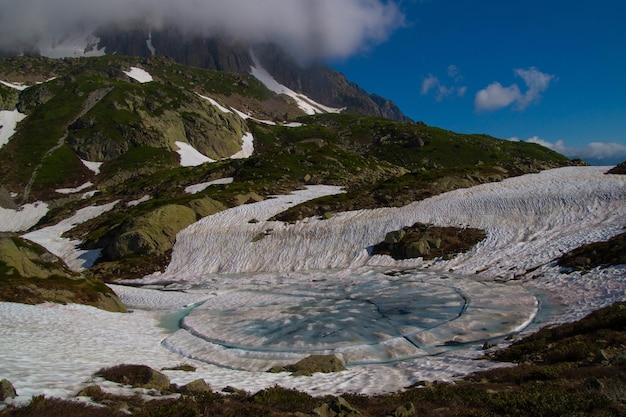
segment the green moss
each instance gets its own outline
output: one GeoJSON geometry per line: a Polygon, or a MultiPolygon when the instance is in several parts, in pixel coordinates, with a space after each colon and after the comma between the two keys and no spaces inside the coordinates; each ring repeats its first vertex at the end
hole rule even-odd
{"type": "Polygon", "coordinates": [[[42,161],[37,171],[33,185],[33,191],[55,188],[59,188],[65,186],[76,186],[80,185],[81,181],[86,180],[90,173],[70,147],[67,145],[63,145],[46,156],[42,161]]]}

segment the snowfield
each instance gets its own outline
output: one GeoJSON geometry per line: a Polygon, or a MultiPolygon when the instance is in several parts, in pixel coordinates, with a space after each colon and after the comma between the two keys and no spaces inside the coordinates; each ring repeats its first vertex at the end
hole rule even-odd
{"type": "Polygon", "coordinates": [[[70,397],[89,384],[93,373],[102,367],[125,363],[140,363],[159,369],[187,362],[197,367],[197,372],[165,371],[179,385],[201,377],[218,390],[228,385],[253,392],[276,384],[318,395],[358,392],[369,394],[398,391],[420,380],[451,380],[467,373],[504,365],[479,360],[486,339],[504,347],[506,334],[528,333],[546,324],[578,319],[593,310],[626,299],[626,266],[597,269],[585,274],[563,272],[553,262],[563,253],[587,243],[607,239],[623,231],[626,224],[626,176],[605,175],[606,167],[574,167],[557,169],[455,191],[402,207],[339,213],[329,220],[309,219],[290,225],[267,220],[286,208],[310,198],[340,192],[337,188],[320,186],[230,209],[201,220],[179,233],[170,265],[164,273],[150,275],[136,282],[144,287],[112,286],[133,313],[115,314],[84,306],[0,304],[0,361],[3,377],[14,383],[22,402],[37,394],[70,397]],[[486,229],[488,237],[472,250],[449,261],[395,260],[385,256],[370,256],[367,248],[384,239],[385,233],[418,222],[486,229]],[[311,353],[334,353],[348,363],[348,371],[302,377],[262,372],[274,364],[291,363],[311,353]]]}

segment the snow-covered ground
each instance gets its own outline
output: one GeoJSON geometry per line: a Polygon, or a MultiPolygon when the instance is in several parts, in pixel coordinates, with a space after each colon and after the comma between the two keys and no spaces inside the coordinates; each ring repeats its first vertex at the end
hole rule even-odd
{"type": "Polygon", "coordinates": [[[22,91],[29,87],[30,86],[18,83],[12,83],[0,80],[0,83],[6,86],[17,90],[22,91]]]}
{"type": "Polygon", "coordinates": [[[106,212],[111,210],[117,203],[118,201],[99,206],[91,206],[78,210],[73,216],[54,225],[33,231],[22,236],[27,239],[39,244],[52,253],[62,258],[65,262],[72,270],[79,271],[91,267],[100,255],[100,250],[79,250],[80,241],[75,241],[62,237],[63,233],[67,232],[77,225],[86,221],[97,217],[106,212]]]}
{"type": "Polygon", "coordinates": [[[197,222],[179,234],[167,272],[143,278],[144,288],[112,286],[133,313],[114,314],[83,306],[42,305],[36,306],[0,303],[0,359],[3,377],[12,380],[23,400],[35,394],[70,396],[86,385],[97,369],[121,363],[142,363],[158,369],[186,362],[198,367],[197,372],[166,371],[176,384],[204,377],[216,390],[228,385],[254,392],[277,384],[318,395],[360,392],[367,394],[396,391],[420,380],[449,380],[472,371],[500,365],[478,360],[484,340],[492,339],[502,347],[504,334],[531,331],[540,325],[577,319],[593,310],[626,298],[626,266],[598,269],[584,275],[562,273],[553,261],[562,253],[591,241],[605,240],[623,231],[626,221],[626,176],[604,175],[606,168],[578,167],[552,170],[448,193],[403,207],[340,213],[328,220],[309,219],[290,225],[267,221],[275,214],[307,198],[339,191],[331,187],[319,187],[230,209],[197,222]],[[368,256],[368,247],[382,240],[386,232],[418,221],[485,228],[488,238],[469,252],[449,261],[395,261],[385,256],[368,256]],[[349,363],[348,371],[303,377],[261,372],[269,364],[291,362],[309,353],[332,352],[349,363]]]}
{"type": "Polygon", "coordinates": [[[15,133],[15,129],[18,123],[27,116],[16,110],[12,111],[0,111],[0,147],[1,147],[7,144],[11,136],[15,133]]]}
{"type": "Polygon", "coordinates": [[[124,71],[125,74],[131,78],[141,83],[145,83],[154,81],[153,80],[153,76],[143,69],[136,67],[131,67],[130,71],[124,71]]]}
{"type": "Polygon", "coordinates": [[[176,152],[180,154],[180,165],[184,167],[188,167],[197,166],[201,165],[205,163],[215,162],[216,161],[206,156],[197,150],[192,146],[185,142],[176,141],[175,144],[180,149],[176,152]]]}
{"type": "Polygon", "coordinates": [[[216,180],[208,182],[191,185],[185,188],[185,192],[189,194],[195,194],[200,192],[213,185],[220,185],[229,184],[233,182],[235,178],[229,177],[227,178],[223,178],[216,180]]]}

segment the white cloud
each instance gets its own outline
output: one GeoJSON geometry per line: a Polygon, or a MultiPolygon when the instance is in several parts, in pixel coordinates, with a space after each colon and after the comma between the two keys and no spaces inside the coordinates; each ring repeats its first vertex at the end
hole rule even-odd
{"type": "Polygon", "coordinates": [[[497,110],[503,108],[513,105],[516,110],[524,110],[528,105],[541,99],[541,94],[549,88],[550,83],[555,77],[554,75],[543,73],[533,66],[527,69],[517,69],[513,71],[515,75],[522,78],[527,88],[526,92],[522,93],[518,85],[514,84],[508,87],[504,87],[498,82],[494,82],[490,84],[484,89],[479,91],[476,95],[474,103],[476,112],[497,110]]]}
{"type": "Polygon", "coordinates": [[[504,87],[498,82],[494,82],[476,94],[475,101],[475,107],[477,111],[484,111],[495,110],[506,107],[521,99],[522,95],[518,86],[514,84],[508,87],[504,87]]]}
{"type": "Polygon", "coordinates": [[[428,77],[424,78],[423,82],[422,83],[421,94],[424,95],[428,94],[432,89],[437,88],[437,87],[440,83],[437,77],[436,77],[429,73],[428,77]]]}
{"type": "MultiPolygon", "coordinates": [[[[581,147],[566,145],[565,140],[559,140],[555,142],[549,142],[537,136],[534,136],[526,140],[526,142],[535,143],[546,147],[562,154],[572,159],[579,158],[588,161],[601,162],[605,161],[608,166],[622,161],[626,161],[626,146],[618,143],[602,142],[593,142],[581,147]]],[[[514,137],[509,140],[515,141],[519,141],[519,138],[514,137]]]]}
{"type": "Polygon", "coordinates": [[[276,41],[309,57],[345,57],[374,44],[385,41],[392,31],[404,25],[404,17],[395,1],[378,0],[227,0],[26,0],[22,1],[0,0],[0,47],[16,47],[35,42],[41,37],[60,36],[59,30],[74,30],[78,27],[91,27],[99,25],[141,22],[157,27],[163,24],[174,25],[184,32],[208,36],[217,33],[247,41],[276,41]]]}
{"type": "Polygon", "coordinates": [[[431,74],[422,80],[421,95],[426,95],[433,91],[435,92],[435,100],[439,102],[449,96],[456,95],[459,97],[463,97],[467,91],[467,86],[458,86],[458,83],[464,78],[460,75],[460,71],[456,65],[450,65],[447,69],[447,75],[454,79],[455,85],[447,86],[439,80],[439,78],[431,74]]]}

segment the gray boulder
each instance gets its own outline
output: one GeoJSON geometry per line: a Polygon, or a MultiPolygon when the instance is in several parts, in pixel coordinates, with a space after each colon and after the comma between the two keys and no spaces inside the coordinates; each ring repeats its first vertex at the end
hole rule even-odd
{"type": "Polygon", "coordinates": [[[16,397],[18,395],[12,383],[6,379],[2,379],[0,382],[0,401],[4,401],[8,399],[12,399],[16,397]]]}

